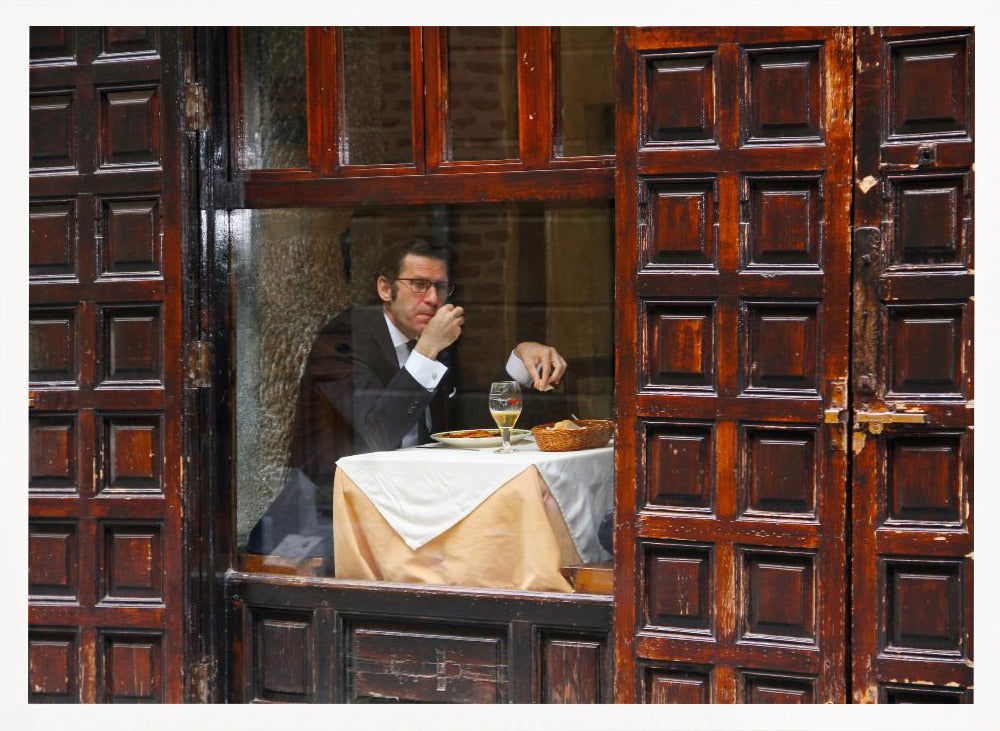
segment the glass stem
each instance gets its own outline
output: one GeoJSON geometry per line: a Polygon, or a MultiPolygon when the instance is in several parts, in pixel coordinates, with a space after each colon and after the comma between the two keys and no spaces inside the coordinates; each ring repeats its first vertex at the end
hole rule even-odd
{"type": "Polygon", "coordinates": [[[511,427],[501,427],[502,445],[503,451],[507,452],[511,451],[510,439],[511,427]]]}

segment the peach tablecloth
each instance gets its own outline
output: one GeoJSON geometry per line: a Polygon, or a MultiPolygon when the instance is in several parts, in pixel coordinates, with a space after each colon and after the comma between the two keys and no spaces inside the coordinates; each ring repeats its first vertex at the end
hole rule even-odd
{"type": "Polygon", "coordinates": [[[536,467],[532,466],[505,483],[458,523],[413,551],[387,522],[360,488],[339,467],[335,474],[333,523],[335,571],[338,578],[544,591],[573,591],[560,572],[560,566],[581,562],[558,505],[536,467]]]}

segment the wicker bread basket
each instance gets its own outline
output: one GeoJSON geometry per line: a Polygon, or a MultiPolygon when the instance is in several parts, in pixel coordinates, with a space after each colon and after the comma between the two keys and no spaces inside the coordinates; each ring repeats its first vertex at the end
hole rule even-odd
{"type": "Polygon", "coordinates": [[[554,422],[545,423],[535,426],[531,430],[540,451],[571,451],[597,448],[606,445],[612,436],[614,429],[614,422],[608,420],[588,419],[578,419],[573,422],[583,428],[576,430],[560,430],[550,429],[554,422]]]}

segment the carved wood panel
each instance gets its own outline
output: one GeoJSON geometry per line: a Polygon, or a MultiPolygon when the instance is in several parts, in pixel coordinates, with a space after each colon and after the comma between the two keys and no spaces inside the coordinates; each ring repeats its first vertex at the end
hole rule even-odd
{"type": "Polygon", "coordinates": [[[229,621],[234,630],[232,702],[306,702],[337,703],[410,702],[461,703],[607,703],[611,701],[611,597],[594,595],[571,596],[563,594],[407,587],[400,585],[349,585],[292,577],[240,573],[227,577],[229,621]]]}
{"type": "Polygon", "coordinates": [[[607,664],[606,659],[610,650],[606,642],[591,635],[549,631],[542,631],[539,638],[539,651],[541,668],[540,687],[542,703],[605,703],[610,690],[608,678],[605,669],[607,664]]]}
{"type": "Polygon", "coordinates": [[[355,702],[364,698],[386,698],[424,702],[441,701],[475,703],[501,703],[506,701],[508,694],[506,647],[502,634],[496,632],[493,636],[477,627],[475,632],[456,631],[455,627],[437,627],[433,625],[373,624],[362,622],[349,629],[348,672],[349,700],[355,702]]]}
{"type": "Polygon", "coordinates": [[[176,702],[183,699],[183,571],[181,543],[181,470],[180,133],[178,127],[178,40],[175,30],[146,27],[51,27],[31,30],[29,120],[29,363],[32,404],[29,420],[29,698],[42,702],[176,702]]]}
{"type": "Polygon", "coordinates": [[[711,667],[693,667],[686,665],[667,665],[665,666],[642,666],[640,685],[642,702],[657,704],[684,704],[707,703],[712,700],[713,674],[711,667]]]}
{"type": "Polygon", "coordinates": [[[616,465],[619,488],[616,504],[616,700],[620,702],[841,702],[846,698],[845,593],[846,444],[839,411],[846,407],[850,273],[849,235],[853,33],[850,28],[640,29],[619,32],[620,88],[616,218],[618,222],[617,416],[616,465]]]}
{"type": "Polygon", "coordinates": [[[973,583],[973,167],[974,155],[973,102],[974,34],[970,28],[867,28],[858,30],[858,133],[855,202],[855,355],[853,369],[854,436],[852,603],[853,698],[858,702],[971,702],[973,678],[972,609],[973,583]]]}
{"type": "Polygon", "coordinates": [[[79,660],[79,634],[74,628],[35,628],[28,632],[28,666],[29,702],[72,703],[80,703],[79,660]]]}

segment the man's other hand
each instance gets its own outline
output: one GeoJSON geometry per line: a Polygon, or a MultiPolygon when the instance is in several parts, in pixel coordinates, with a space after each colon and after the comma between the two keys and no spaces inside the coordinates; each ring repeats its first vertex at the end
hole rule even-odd
{"type": "Polygon", "coordinates": [[[459,338],[464,321],[464,308],[450,304],[446,304],[439,308],[432,318],[428,321],[421,334],[414,349],[422,355],[432,360],[436,359],[439,353],[451,345],[459,338]]]}
{"type": "Polygon", "coordinates": [[[527,341],[518,344],[514,349],[515,353],[522,361],[534,380],[533,385],[536,390],[542,391],[551,390],[551,387],[559,383],[567,368],[567,364],[564,358],[552,347],[535,342],[527,341]]]}

